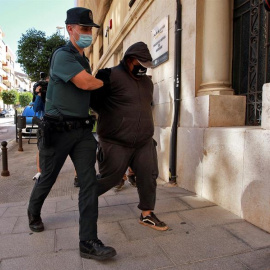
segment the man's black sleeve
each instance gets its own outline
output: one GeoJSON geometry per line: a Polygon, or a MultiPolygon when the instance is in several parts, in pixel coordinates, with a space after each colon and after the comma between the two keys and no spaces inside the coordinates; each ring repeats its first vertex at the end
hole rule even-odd
{"type": "Polygon", "coordinates": [[[95,90],[91,91],[90,106],[92,109],[98,113],[99,113],[100,110],[105,102],[107,97],[110,93],[110,78],[111,70],[110,68],[106,68],[98,71],[97,75],[96,73],[96,78],[102,80],[104,84],[104,86],[95,90]]]}

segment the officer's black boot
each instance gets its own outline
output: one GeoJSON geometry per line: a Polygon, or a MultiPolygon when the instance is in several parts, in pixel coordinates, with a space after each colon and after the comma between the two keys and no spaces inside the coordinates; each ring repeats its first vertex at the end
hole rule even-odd
{"type": "Polygon", "coordinates": [[[37,232],[42,232],[44,229],[44,225],[40,216],[35,216],[33,215],[28,211],[29,226],[32,231],[37,232]]]}
{"type": "Polygon", "coordinates": [[[102,260],[110,258],[116,255],[117,254],[115,249],[111,247],[107,246],[103,246],[105,245],[98,239],[92,239],[94,240],[84,241],[80,241],[80,256],[84,258],[91,259],[102,260]]]}

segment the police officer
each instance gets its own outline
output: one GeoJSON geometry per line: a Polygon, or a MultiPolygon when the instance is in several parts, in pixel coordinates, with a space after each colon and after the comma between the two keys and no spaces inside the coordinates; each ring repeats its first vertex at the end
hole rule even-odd
{"type": "Polygon", "coordinates": [[[90,98],[90,91],[97,89],[103,86],[103,82],[97,79],[92,76],[88,60],[84,54],[83,49],[91,45],[92,39],[92,27],[100,27],[93,22],[93,18],[91,10],[80,7],[77,7],[67,10],[66,28],[69,34],[69,41],[67,45],[56,50],[51,57],[50,72],[50,78],[46,98],[45,115],[40,128],[40,132],[41,136],[39,142],[41,175],[34,187],[30,198],[28,210],[29,226],[32,231],[36,232],[40,232],[44,230],[44,225],[41,218],[41,208],[57,177],[68,155],[70,156],[73,162],[80,181],[79,204],[79,211],[80,215],[79,222],[80,253],[81,257],[101,260],[115,256],[116,252],[114,248],[106,246],[98,239],[97,234],[98,203],[97,184],[95,168],[97,142],[93,136],[91,119],[88,114],[90,98]]]}

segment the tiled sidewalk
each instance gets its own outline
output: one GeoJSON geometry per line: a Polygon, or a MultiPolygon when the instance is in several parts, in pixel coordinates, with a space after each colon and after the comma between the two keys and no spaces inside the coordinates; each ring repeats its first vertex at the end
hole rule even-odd
{"type": "Polygon", "coordinates": [[[163,182],[159,181],[155,214],[169,225],[170,229],[165,232],[156,231],[139,224],[138,195],[135,188],[127,184],[123,190],[117,193],[111,190],[99,198],[99,237],[105,244],[113,246],[117,251],[118,255],[110,260],[101,262],[92,260],[82,259],[79,254],[78,247],[78,189],[73,187],[74,167],[68,159],[50,195],[45,202],[42,213],[42,217],[45,225],[45,231],[41,233],[32,233],[28,228],[26,211],[27,203],[33,184],[31,179],[35,172],[35,161],[36,145],[28,145],[24,142],[25,152],[19,153],[15,147],[9,149],[9,159],[10,177],[0,177],[0,189],[4,189],[0,194],[0,270],[93,270],[97,269],[150,270],[157,269],[180,270],[270,270],[270,235],[218,206],[178,187],[166,187],[163,182]]]}

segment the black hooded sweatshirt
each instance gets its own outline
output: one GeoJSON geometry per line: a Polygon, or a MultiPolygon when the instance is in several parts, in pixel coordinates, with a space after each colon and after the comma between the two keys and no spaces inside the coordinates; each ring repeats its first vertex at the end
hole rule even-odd
{"type": "Polygon", "coordinates": [[[97,129],[98,138],[103,141],[128,147],[138,147],[144,144],[151,139],[154,133],[154,128],[151,105],[153,98],[153,84],[150,78],[146,75],[137,80],[131,76],[125,63],[126,57],[133,57],[142,61],[151,61],[152,59],[146,44],[142,42],[138,42],[129,47],[125,54],[123,59],[118,66],[108,69],[101,69],[95,77],[104,81],[104,85],[103,89],[99,89],[91,92],[91,106],[99,115],[97,129]]]}

